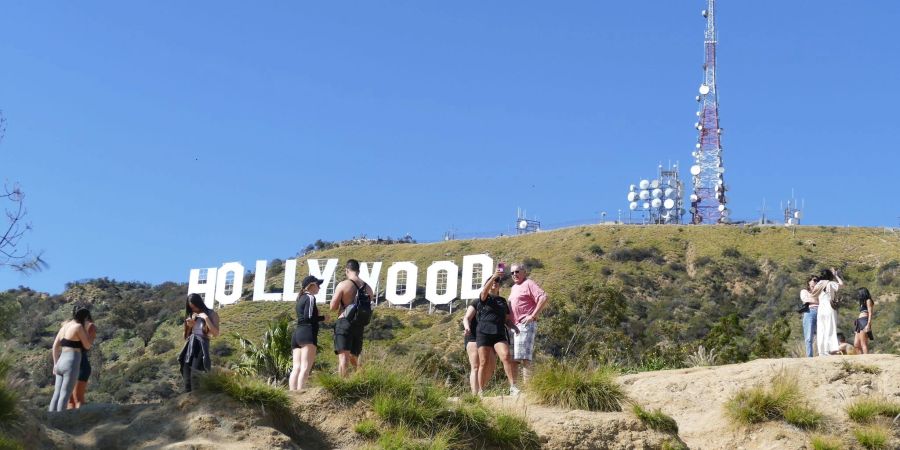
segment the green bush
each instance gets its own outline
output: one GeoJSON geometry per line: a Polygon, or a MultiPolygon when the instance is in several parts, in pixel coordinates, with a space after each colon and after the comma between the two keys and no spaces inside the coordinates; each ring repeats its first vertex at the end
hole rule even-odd
{"type": "Polygon", "coordinates": [[[268,326],[263,336],[261,344],[257,345],[248,339],[238,334],[234,335],[241,345],[242,353],[238,371],[245,375],[257,375],[276,382],[286,381],[293,367],[291,343],[292,339],[292,333],[289,318],[283,317],[268,326]]]}
{"type": "Polygon", "coordinates": [[[11,438],[0,434],[0,450],[24,450],[24,446],[19,443],[11,438]]]}
{"type": "Polygon", "coordinates": [[[900,414],[900,403],[881,398],[868,397],[859,399],[847,406],[846,410],[851,420],[860,423],[867,423],[878,417],[882,417],[893,418],[900,414]]]}
{"type": "Polygon", "coordinates": [[[624,390],[615,380],[615,374],[612,370],[605,367],[594,369],[584,369],[554,362],[537,367],[527,386],[529,393],[533,394],[538,403],[567,408],[594,411],[622,411],[621,404],[626,398],[624,390]]]}
{"type": "Polygon", "coordinates": [[[489,440],[502,448],[515,449],[535,449],[540,447],[540,441],[537,435],[529,426],[526,420],[520,416],[511,413],[501,412],[495,416],[495,425],[488,431],[489,440]]]}
{"type": "Polygon", "coordinates": [[[725,407],[731,419],[739,424],[746,425],[768,421],[783,420],[796,426],[807,429],[816,428],[822,424],[823,418],[821,414],[805,405],[796,377],[781,372],[773,378],[769,390],[759,386],[742,389],[733,397],[727,401],[725,407]]]}
{"type": "Polygon", "coordinates": [[[663,432],[678,435],[678,424],[674,419],[658,409],[651,411],[646,410],[638,404],[634,404],[632,409],[634,413],[638,418],[643,423],[652,429],[663,432]]]}
{"type": "Polygon", "coordinates": [[[5,358],[0,359],[0,429],[5,429],[16,422],[19,416],[19,397],[15,389],[9,385],[9,374],[11,367],[10,362],[5,358]]]}
{"type": "Polygon", "coordinates": [[[811,450],[842,450],[846,448],[842,441],[839,438],[831,436],[813,435],[810,441],[811,450]]]}
{"type": "Polygon", "coordinates": [[[891,437],[891,430],[881,425],[873,425],[855,429],[853,433],[858,442],[867,450],[876,450],[887,449],[887,445],[891,437]]]}
{"type": "Polygon", "coordinates": [[[205,391],[213,393],[223,393],[244,404],[253,406],[257,405],[273,409],[288,410],[290,401],[287,394],[283,389],[271,386],[262,381],[223,370],[215,370],[200,377],[200,387],[205,391]]]}
{"type": "Polygon", "coordinates": [[[878,375],[883,371],[877,366],[869,365],[847,361],[848,360],[841,361],[841,369],[848,375],[858,374],[860,373],[874,375],[878,375]]]}

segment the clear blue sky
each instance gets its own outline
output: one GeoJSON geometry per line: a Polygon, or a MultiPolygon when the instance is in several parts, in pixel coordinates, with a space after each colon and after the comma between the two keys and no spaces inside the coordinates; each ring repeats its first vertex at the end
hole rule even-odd
{"type": "MultiPolygon", "coordinates": [[[[627,185],[654,173],[657,163],[680,160],[686,171],[695,139],[695,96],[702,77],[704,0],[637,2],[577,1],[565,2],[400,1],[388,2],[3,2],[0,18],[0,106],[8,120],[8,132],[0,147],[0,176],[23,185],[34,229],[26,243],[44,251],[51,268],[30,278],[0,270],[0,285],[59,292],[67,281],[100,276],[153,282],[186,281],[189,269],[238,260],[250,268],[255,260],[288,257],[314,239],[339,240],[361,233],[435,240],[453,225],[459,232],[507,229],[519,205],[548,224],[592,217],[626,207],[627,185]]],[[[765,197],[771,216],[793,188],[805,200],[807,224],[896,225],[900,211],[894,198],[900,166],[900,30],[900,1],[802,2],[724,0],[719,5],[719,84],[726,167],[734,219],[754,219],[765,197]]]]}

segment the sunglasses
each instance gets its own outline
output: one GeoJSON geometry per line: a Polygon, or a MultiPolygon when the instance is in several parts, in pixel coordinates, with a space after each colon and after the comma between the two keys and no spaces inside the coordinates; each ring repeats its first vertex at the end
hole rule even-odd
{"type": "Polygon", "coordinates": [[[523,272],[520,270],[513,270],[512,273],[517,274],[523,272]]]}

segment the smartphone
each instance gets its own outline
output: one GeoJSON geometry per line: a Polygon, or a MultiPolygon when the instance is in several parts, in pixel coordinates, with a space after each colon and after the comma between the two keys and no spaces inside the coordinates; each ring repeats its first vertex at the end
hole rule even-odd
{"type": "Polygon", "coordinates": [[[505,266],[506,266],[504,262],[500,262],[499,261],[497,270],[501,273],[505,273],[505,266]]]}

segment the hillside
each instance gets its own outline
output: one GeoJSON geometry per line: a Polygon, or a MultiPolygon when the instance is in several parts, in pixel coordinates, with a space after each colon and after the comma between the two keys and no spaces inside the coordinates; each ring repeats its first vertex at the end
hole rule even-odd
{"type": "MultiPolygon", "coordinates": [[[[454,260],[459,264],[464,255],[482,253],[507,262],[524,261],[532,267],[532,276],[549,294],[551,302],[540,324],[537,354],[539,362],[554,359],[580,364],[612,366],[627,375],[669,369],[693,370],[700,356],[715,365],[802,355],[800,317],[794,312],[800,287],[808,273],[833,264],[844,272],[847,300],[858,286],[867,286],[876,298],[873,352],[898,353],[900,341],[900,236],[879,229],[819,227],[754,227],[626,226],[594,225],[521,236],[425,244],[353,245],[318,251],[300,258],[356,258],[363,261],[383,261],[382,279],[392,261],[415,261],[421,274],[414,308],[387,306],[382,298],[373,323],[367,328],[364,360],[412,363],[420,373],[457,395],[465,391],[468,364],[461,348],[461,303],[457,300],[450,315],[446,306],[430,312],[423,297],[425,268],[433,261],[454,260]]],[[[100,341],[91,354],[94,370],[87,399],[92,403],[144,405],[179,398],[180,379],[175,362],[180,346],[186,284],[173,282],[156,285],[100,279],[70,283],[62,295],[48,295],[22,288],[0,294],[2,354],[13,362],[11,375],[19,384],[18,394],[27,407],[42,411],[52,394],[49,348],[59,323],[71,314],[72,301],[90,304],[99,330],[100,341]]],[[[212,343],[215,366],[238,367],[242,352],[237,334],[259,344],[269,326],[280,319],[294,320],[292,303],[242,301],[221,309],[223,335],[212,343]]],[[[322,310],[326,317],[314,373],[331,373],[335,365],[331,339],[334,313],[322,310]]],[[[852,339],[853,301],[841,311],[839,328],[852,339]]],[[[274,260],[270,267],[269,286],[281,286],[283,263],[274,260]]],[[[297,280],[306,275],[306,264],[299,264],[297,280]]],[[[245,284],[245,299],[250,299],[249,284],[245,284]]]]}

